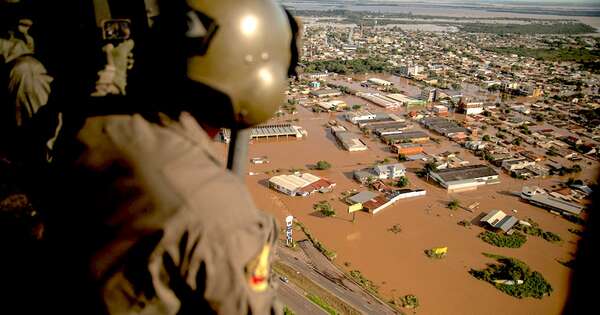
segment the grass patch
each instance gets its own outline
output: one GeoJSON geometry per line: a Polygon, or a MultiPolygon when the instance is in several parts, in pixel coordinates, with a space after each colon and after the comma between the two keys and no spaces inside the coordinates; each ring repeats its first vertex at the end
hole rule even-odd
{"type": "Polygon", "coordinates": [[[343,314],[358,315],[361,313],[328,291],[324,289],[302,274],[296,272],[296,270],[276,260],[273,265],[273,270],[279,274],[288,277],[289,281],[308,293],[314,295],[337,311],[343,314]]]}
{"type": "Polygon", "coordinates": [[[315,295],[309,293],[308,295],[307,293],[307,298],[320,307],[328,313],[332,315],[335,315],[340,314],[337,311],[324,301],[322,299],[315,295]]]}
{"type": "Polygon", "coordinates": [[[296,225],[299,226],[303,233],[307,236],[308,240],[312,243],[314,247],[318,250],[330,260],[334,260],[337,256],[336,252],[332,251],[328,249],[320,242],[313,236],[309,229],[304,226],[301,222],[296,222],[296,225]]]}
{"type": "Polygon", "coordinates": [[[295,315],[295,313],[290,309],[286,306],[284,306],[283,313],[284,311],[284,315],[295,315]]]}
{"type": "Polygon", "coordinates": [[[350,277],[362,287],[366,290],[376,295],[380,294],[379,293],[378,290],[378,286],[376,285],[370,280],[364,277],[360,271],[356,270],[352,270],[351,272],[350,270],[350,277]]]}
{"type": "Polygon", "coordinates": [[[492,245],[499,247],[516,248],[520,248],[526,241],[526,237],[523,233],[515,232],[511,235],[501,234],[488,231],[484,231],[478,235],[483,241],[492,245]]]}
{"type": "Polygon", "coordinates": [[[531,270],[527,264],[517,259],[503,256],[483,253],[485,256],[496,260],[498,264],[488,264],[488,268],[481,270],[472,269],[468,272],[476,278],[487,282],[491,284],[501,291],[518,299],[529,297],[540,299],[545,296],[550,295],[553,290],[552,286],[544,278],[539,272],[531,270]],[[511,280],[516,283],[518,279],[524,283],[512,285],[497,283],[496,280],[511,280]]]}

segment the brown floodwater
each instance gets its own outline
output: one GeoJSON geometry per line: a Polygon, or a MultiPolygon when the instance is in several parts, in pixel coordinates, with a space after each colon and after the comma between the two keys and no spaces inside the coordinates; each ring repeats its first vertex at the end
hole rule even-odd
{"type": "MultiPolygon", "coordinates": [[[[373,165],[376,160],[395,157],[379,140],[362,137],[370,149],[363,152],[347,152],[342,150],[326,127],[328,121],[335,118],[338,113],[315,114],[299,106],[298,114],[279,119],[299,119],[295,124],[304,127],[309,136],[303,139],[256,141],[249,147],[249,158],[266,155],[271,163],[259,165],[249,165],[249,171],[260,174],[246,177],[246,182],[258,207],[274,215],[282,226],[286,215],[292,215],[305,224],[326,247],[337,252],[336,264],[345,270],[358,270],[380,287],[380,291],[386,299],[414,293],[419,299],[418,314],[559,314],[567,299],[571,270],[558,262],[573,259],[578,237],[569,232],[568,228],[582,228],[544,210],[522,202],[510,193],[520,190],[523,185],[538,185],[548,187],[566,179],[554,178],[541,180],[519,181],[501,173],[501,184],[481,188],[476,191],[452,194],[433,183],[417,177],[413,172],[423,166],[422,161],[406,162],[411,189],[421,188],[427,190],[427,196],[401,201],[377,214],[357,213],[355,224],[347,210],[347,206],[339,200],[342,192],[353,189],[366,190],[352,179],[351,171],[373,165]],[[484,252],[515,257],[525,262],[534,270],[541,272],[554,289],[551,295],[540,300],[531,298],[519,299],[506,295],[489,284],[474,278],[467,272],[472,268],[480,269],[493,261],[483,256],[484,252]],[[542,229],[559,234],[564,240],[557,245],[536,237],[529,236],[526,244],[519,249],[497,248],[481,241],[477,236],[483,229],[477,226],[466,228],[456,224],[462,220],[473,220],[493,209],[500,209],[521,219],[532,218],[542,229]],[[310,170],[313,174],[333,180],[338,184],[333,192],[322,194],[318,193],[305,198],[288,196],[267,187],[267,181],[272,175],[284,173],[291,169],[308,169],[319,160],[328,160],[333,168],[323,171],[310,170]],[[327,218],[319,217],[312,208],[314,204],[327,199],[338,213],[335,217],[327,218]],[[441,260],[433,260],[426,257],[423,250],[440,246],[449,246],[448,256],[441,260]],[[453,211],[446,208],[446,204],[456,197],[464,207],[478,201],[481,205],[472,213],[462,209],[453,211]],[[387,230],[397,223],[403,229],[397,235],[387,230]]],[[[482,163],[479,158],[455,144],[445,140],[440,144],[431,143],[425,146],[426,153],[459,152],[460,157],[473,163],[482,163]]],[[[585,171],[585,177],[593,177],[598,168],[596,164],[585,171]]],[[[346,122],[341,123],[359,135],[357,128],[346,122]]],[[[225,151],[225,145],[219,144],[221,150],[225,151]]]]}

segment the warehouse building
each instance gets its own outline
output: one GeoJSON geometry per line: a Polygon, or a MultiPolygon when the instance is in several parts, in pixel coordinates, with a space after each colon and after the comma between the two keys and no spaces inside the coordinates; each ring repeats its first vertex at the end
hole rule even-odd
{"type": "Polygon", "coordinates": [[[428,142],[430,139],[426,133],[422,131],[404,131],[401,133],[382,136],[382,140],[386,143],[390,144],[405,143],[407,142],[418,143],[428,142]]]}
{"type": "Polygon", "coordinates": [[[373,103],[374,104],[387,109],[393,109],[401,107],[401,103],[397,101],[378,93],[368,93],[360,92],[355,94],[358,96],[373,103]]]}
{"type": "Polygon", "coordinates": [[[292,175],[281,175],[275,176],[269,179],[269,187],[288,195],[293,196],[307,196],[315,192],[329,192],[337,185],[333,182],[316,176],[309,173],[297,173],[292,175]]]}
{"type": "Polygon", "coordinates": [[[366,151],[368,148],[356,134],[346,131],[338,131],[333,133],[337,140],[342,146],[346,150],[352,152],[362,151],[366,151]]]}
{"type": "Polygon", "coordinates": [[[315,90],[310,92],[310,94],[318,98],[336,97],[342,95],[342,92],[338,90],[332,89],[321,89],[319,90],[315,90]]]}
{"type": "Polygon", "coordinates": [[[438,182],[441,186],[445,188],[450,192],[456,192],[474,190],[483,185],[494,184],[500,183],[499,174],[487,165],[472,165],[470,166],[466,166],[454,168],[441,169],[430,171],[429,176],[438,182]]]}

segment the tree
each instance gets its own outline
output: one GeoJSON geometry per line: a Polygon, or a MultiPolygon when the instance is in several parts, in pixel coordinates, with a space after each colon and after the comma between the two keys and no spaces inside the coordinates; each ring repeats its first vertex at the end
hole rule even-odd
{"type": "Polygon", "coordinates": [[[490,136],[488,135],[484,135],[482,138],[483,141],[488,141],[489,143],[490,139],[490,136]]]}
{"type": "Polygon", "coordinates": [[[362,105],[358,104],[354,104],[353,106],[352,104],[352,110],[357,110],[361,109],[362,105]]]}
{"type": "Polygon", "coordinates": [[[323,160],[322,161],[318,161],[316,164],[316,169],[321,170],[326,170],[330,168],[331,166],[332,165],[328,162],[323,160]]]}
{"type": "Polygon", "coordinates": [[[448,203],[447,208],[451,210],[457,210],[460,205],[459,201],[455,199],[454,199],[448,203]]]}
{"type": "Polygon", "coordinates": [[[335,211],[332,207],[327,201],[320,201],[320,202],[314,205],[313,204],[313,209],[318,211],[324,216],[329,217],[337,215],[335,211]]]}
{"type": "Polygon", "coordinates": [[[398,161],[404,162],[402,161],[407,161],[407,158],[405,154],[399,154],[398,159],[398,161]]]}
{"type": "Polygon", "coordinates": [[[403,177],[400,177],[396,184],[396,186],[401,188],[405,187],[409,185],[409,179],[405,176],[401,176],[403,177]]]}
{"type": "Polygon", "coordinates": [[[513,138],[512,144],[515,145],[521,145],[522,143],[522,139],[520,138],[515,138],[514,140],[513,138]]]}

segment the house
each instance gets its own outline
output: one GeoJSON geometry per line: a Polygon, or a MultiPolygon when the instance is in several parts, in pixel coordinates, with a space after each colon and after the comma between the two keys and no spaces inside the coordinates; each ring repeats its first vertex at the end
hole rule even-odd
{"type": "Polygon", "coordinates": [[[440,169],[430,171],[429,175],[443,187],[447,189],[450,192],[457,192],[477,189],[477,187],[484,185],[500,183],[499,174],[487,165],[469,165],[471,166],[466,166],[454,168],[440,169]]]}
{"type": "Polygon", "coordinates": [[[493,210],[483,217],[480,221],[482,223],[488,224],[491,228],[504,231],[505,233],[512,229],[519,221],[516,217],[507,215],[507,214],[500,210],[493,210]]]}
{"type": "Polygon", "coordinates": [[[403,164],[399,163],[393,164],[378,165],[373,168],[377,178],[382,179],[396,179],[401,177],[405,175],[406,169],[403,164]]]}
{"type": "Polygon", "coordinates": [[[433,111],[436,115],[444,117],[448,116],[448,109],[446,106],[440,105],[436,105],[434,106],[433,107],[433,111]]]}
{"type": "Polygon", "coordinates": [[[523,157],[519,158],[516,158],[503,160],[501,164],[501,167],[506,170],[510,172],[510,171],[519,170],[523,169],[529,166],[532,166],[536,164],[535,162],[530,160],[523,157]]]}
{"type": "Polygon", "coordinates": [[[291,196],[307,196],[315,192],[327,192],[332,190],[337,185],[333,182],[308,173],[301,174],[297,173],[292,175],[281,175],[275,176],[269,179],[269,187],[291,196]]]}
{"type": "Polygon", "coordinates": [[[478,115],[483,113],[484,111],[484,106],[483,102],[470,102],[463,105],[462,108],[466,115],[478,115]]]}
{"type": "Polygon", "coordinates": [[[483,150],[487,145],[487,143],[482,141],[466,141],[464,144],[465,148],[475,151],[479,150],[483,150]]]}
{"type": "Polygon", "coordinates": [[[373,199],[380,195],[370,191],[363,191],[345,199],[350,204],[355,204],[359,203],[363,204],[368,201],[373,199]]]}
{"type": "Polygon", "coordinates": [[[371,214],[375,214],[384,209],[392,205],[396,202],[401,199],[411,198],[426,195],[426,191],[421,189],[414,190],[406,189],[402,189],[391,192],[384,196],[378,196],[362,203],[363,207],[371,214]]]}
{"type": "Polygon", "coordinates": [[[355,179],[362,184],[365,184],[371,180],[373,180],[377,178],[376,174],[374,174],[373,169],[369,168],[368,169],[364,169],[355,171],[353,173],[354,180],[355,179]]]}

